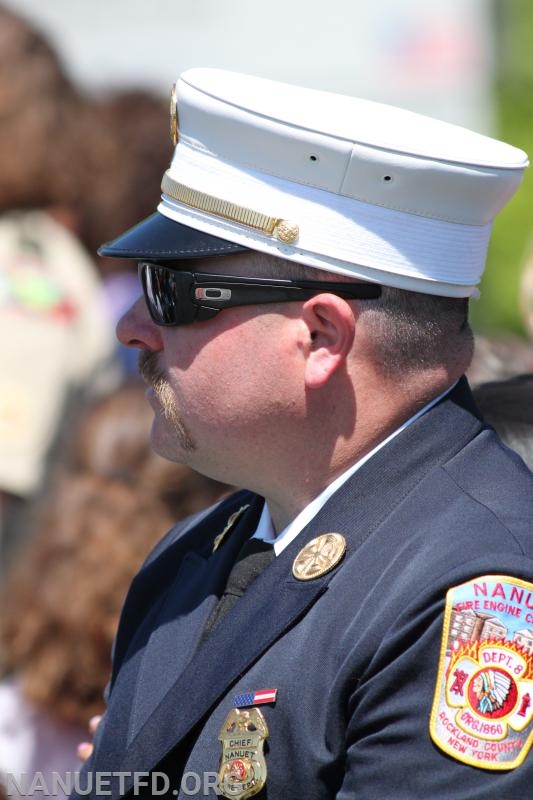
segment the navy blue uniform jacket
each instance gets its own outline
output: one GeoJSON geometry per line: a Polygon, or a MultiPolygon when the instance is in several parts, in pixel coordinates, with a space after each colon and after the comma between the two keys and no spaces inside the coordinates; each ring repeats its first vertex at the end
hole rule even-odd
{"type": "MultiPolygon", "coordinates": [[[[384,447],[339,489],[294,541],[268,566],[204,643],[199,643],[203,626],[223,589],[228,572],[243,541],[255,530],[263,500],[241,491],[194,521],[178,525],[156,547],[130,588],[117,635],[107,715],[96,737],[95,753],[82,772],[82,787],[88,772],[166,771],[172,781],[169,796],[190,797],[180,786],[183,773],[217,772],[221,750],[219,732],[237,692],[277,688],[277,703],[262,707],[270,733],[266,750],[268,778],[258,798],[321,800],[417,800],[421,798],[527,800],[533,798],[533,753],[516,769],[494,772],[460,763],[431,743],[428,723],[436,681],[446,590],[474,577],[498,573],[533,581],[533,475],[479,418],[464,379],[447,397],[384,447]],[[294,558],[307,542],[326,532],[340,532],[348,542],[346,556],[332,572],[304,583],[291,575],[294,558]],[[213,542],[234,510],[249,502],[250,506],[220,548],[212,554],[213,542]]],[[[111,778],[111,795],[119,797],[120,780],[111,778]]],[[[133,795],[132,778],[126,777],[122,788],[133,795]]]]}

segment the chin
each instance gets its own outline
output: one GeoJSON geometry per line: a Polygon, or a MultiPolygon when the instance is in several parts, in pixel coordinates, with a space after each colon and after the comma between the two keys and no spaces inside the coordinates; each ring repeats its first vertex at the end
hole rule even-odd
{"type": "Polygon", "coordinates": [[[171,427],[166,419],[161,419],[156,412],[152,426],[150,439],[152,448],[156,454],[167,460],[177,463],[186,464],[190,464],[190,450],[181,444],[179,434],[175,431],[170,429],[171,427]]]}
{"type": "Polygon", "coordinates": [[[165,421],[160,419],[158,414],[156,412],[152,426],[150,439],[151,443],[151,446],[155,453],[166,459],[172,460],[171,455],[172,450],[176,448],[176,441],[173,442],[168,430],[165,430],[165,421]]]}

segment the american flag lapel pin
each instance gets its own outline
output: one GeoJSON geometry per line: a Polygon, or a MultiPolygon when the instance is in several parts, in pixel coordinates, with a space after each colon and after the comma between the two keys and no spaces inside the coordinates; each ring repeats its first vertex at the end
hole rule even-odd
{"type": "Polygon", "coordinates": [[[255,691],[239,693],[234,697],[233,704],[234,708],[240,708],[272,703],[276,703],[277,693],[277,689],[264,689],[255,691]]]}

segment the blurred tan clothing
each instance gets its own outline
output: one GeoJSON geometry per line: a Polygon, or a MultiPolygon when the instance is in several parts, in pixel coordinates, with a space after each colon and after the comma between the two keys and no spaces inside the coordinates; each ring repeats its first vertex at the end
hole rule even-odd
{"type": "Polygon", "coordinates": [[[110,372],[110,361],[114,345],[112,326],[105,313],[99,278],[92,262],[76,239],[44,211],[9,213],[0,219],[0,489],[24,497],[39,488],[46,456],[61,423],[61,415],[70,394],[86,385],[104,385],[110,372]]]}

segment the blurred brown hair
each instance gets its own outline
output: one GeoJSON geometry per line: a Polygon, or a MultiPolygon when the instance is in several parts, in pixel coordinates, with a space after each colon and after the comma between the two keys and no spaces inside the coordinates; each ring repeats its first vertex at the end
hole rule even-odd
{"type": "Polygon", "coordinates": [[[124,387],[85,410],[74,432],[70,457],[60,466],[37,531],[25,552],[21,552],[7,579],[1,604],[3,615],[0,636],[6,668],[20,677],[25,698],[66,721],[86,723],[91,715],[103,712],[102,693],[110,672],[110,653],[120,609],[129,583],[153,544],[179,519],[214,502],[229,488],[192,472],[189,468],[162,460],[150,450],[149,436],[152,414],[145,399],[143,388],[137,384],[124,387]]]}
{"type": "MultiPolygon", "coordinates": [[[[168,130],[168,103],[144,90],[130,89],[99,97],[83,96],[69,77],[52,45],[29,21],[0,5],[0,211],[31,208],[52,209],[59,220],[72,229],[89,252],[95,257],[97,248],[154,211],[159,200],[161,179],[172,153],[168,130]]],[[[99,264],[103,272],[125,268],[125,262],[107,259],[99,264]]]]}
{"type": "MultiPolygon", "coordinates": [[[[161,180],[172,154],[169,132],[168,102],[145,91],[129,90],[87,101],[83,111],[84,128],[83,132],[87,173],[85,191],[79,205],[79,235],[90,253],[95,254],[100,245],[114,238],[155,211],[161,195],[161,180]]],[[[100,259],[99,268],[106,272],[137,266],[130,262],[114,259],[100,259]]]]}
{"type": "Polygon", "coordinates": [[[17,208],[43,207],[73,199],[78,190],[77,159],[74,155],[75,138],[73,130],[80,107],[80,98],[75,88],[68,78],[57,55],[45,37],[23,18],[0,5],[0,211],[17,208]]]}

